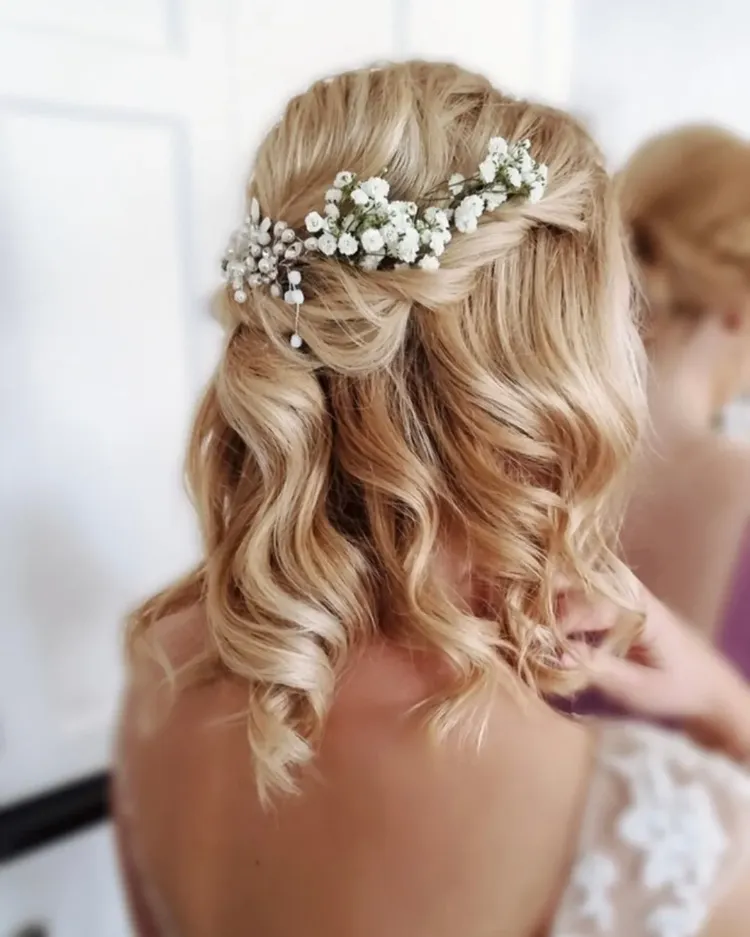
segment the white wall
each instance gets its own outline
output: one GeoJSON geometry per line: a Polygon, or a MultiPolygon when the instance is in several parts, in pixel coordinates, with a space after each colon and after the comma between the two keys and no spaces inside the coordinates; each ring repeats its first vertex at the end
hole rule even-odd
{"type": "Polygon", "coordinates": [[[500,87],[511,92],[531,96],[564,106],[568,100],[572,53],[574,0],[525,0],[521,2],[474,0],[407,0],[400,5],[404,8],[405,54],[456,61],[485,73],[500,87]]]}
{"type": "Polygon", "coordinates": [[[685,122],[706,121],[720,123],[750,135],[750,5],[744,0],[630,0],[616,3],[605,0],[577,0],[575,6],[570,104],[588,120],[615,165],[619,165],[644,138],[657,131],[685,122]]]}
{"type": "Polygon", "coordinates": [[[252,150],[290,96],[303,90],[312,80],[345,68],[373,64],[383,60],[413,58],[453,61],[486,74],[506,91],[538,97],[553,103],[565,104],[569,96],[574,0],[492,0],[385,0],[375,5],[349,0],[291,0],[280,5],[239,0],[232,38],[233,104],[237,147],[234,155],[239,175],[246,170],[252,150]],[[259,58],[257,48],[265,50],[259,58]]]}
{"type": "MultiPolygon", "coordinates": [[[[745,0],[633,0],[623,3],[596,0],[576,0],[569,105],[585,119],[604,147],[613,167],[619,167],[642,141],[651,135],[679,124],[702,122],[722,125],[750,137],[750,4],[745,0]]],[[[728,407],[725,416],[725,431],[738,438],[750,440],[750,403],[739,401],[728,407]]]]}

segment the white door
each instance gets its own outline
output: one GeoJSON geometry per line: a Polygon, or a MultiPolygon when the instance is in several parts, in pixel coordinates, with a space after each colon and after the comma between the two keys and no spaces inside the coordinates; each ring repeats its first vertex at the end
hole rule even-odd
{"type": "Polygon", "coordinates": [[[214,262],[232,213],[227,20],[224,0],[0,0],[0,518],[0,804],[105,766],[120,677],[120,623],[129,603],[183,567],[196,553],[193,525],[181,491],[180,467],[187,416],[216,341],[204,300],[216,281],[214,262]]]}
{"type": "MultiPolygon", "coordinates": [[[[231,145],[229,77],[232,49],[227,0],[0,0],[0,583],[0,806],[106,767],[121,675],[120,626],[128,605],[192,561],[197,547],[193,522],[180,487],[181,461],[188,414],[216,347],[217,330],[207,314],[207,296],[217,282],[215,262],[237,202],[238,152],[231,145]]],[[[0,934],[9,936],[37,922],[59,937],[127,934],[108,829],[103,827],[16,860],[0,873],[0,934]]]]}

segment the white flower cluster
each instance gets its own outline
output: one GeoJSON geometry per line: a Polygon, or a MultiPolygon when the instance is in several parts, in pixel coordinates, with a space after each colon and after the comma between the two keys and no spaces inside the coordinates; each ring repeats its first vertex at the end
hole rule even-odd
{"type": "Polygon", "coordinates": [[[447,186],[457,202],[454,206],[454,226],[460,233],[473,233],[477,228],[479,218],[485,213],[495,211],[508,201],[522,199],[531,203],[538,202],[546,190],[548,172],[546,165],[537,163],[530,155],[530,141],[526,140],[510,145],[503,137],[495,137],[490,140],[487,155],[480,165],[477,175],[468,179],[459,174],[452,175],[447,186]]]}
{"type": "MultiPolygon", "coordinates": [[[[283,222],[273,223],[269,217],[261,219],[257,201],[253,198],[250,215],[233,237],[222,264],[236,303],[247,301],[246,287],[269,286],[271,294],[297,307],[305,301],[297,261],[314,252],[369,270],[415,267],[430,271],[436,270],[454,229],[463,234],[477,230],[479,218],[510,201],[538,202],[547,185],[547,167],[531,158],[529,140],[510,145],[502,136],[490,139],[487,155],[472,178],[454,174],[445,186],[426,196],[425,200],[441,203],[420,210],[414,202],[389,199],[390,183],[379,176],[360,182],[353,172],[340,171],[325,197],[323,215],[313,210],[305,219],[306,235],[304,239],[283,222]]],[[[295,331],[291,342],[299,348],[301,340],[295,331]]]]}
{"type": "Polygon", "coordinates": [[[428,208],[422,215],[414,202],[389,200],[390,184],[384,179],[376,176],[360,183],[353,173],[340,171],[326,195],[324,215],[312,211],[305,220],[308,233],[314,236],[305,244],[329,257],[336,256],[365,270],[375,270],[384,265],[391,267],[416,266],[429,270],[438,269],[440,257],[451,238],[449,211],[437,207],[428,208]]]}

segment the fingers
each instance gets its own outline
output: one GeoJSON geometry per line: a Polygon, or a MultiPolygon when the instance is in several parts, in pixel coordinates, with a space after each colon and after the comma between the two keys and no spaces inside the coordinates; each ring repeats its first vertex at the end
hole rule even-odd
{"type": "Polygon", "coordinates": [[[607,650],[589,646],[581,641],[571,642],[571,649],[563,658],[561,662],[564,667],[582,669],[590,681],[592,686],[604,693],[614,701],[634,710],[642,710],[650,692],[648,686],[650,674],[648,668],[626,659],[618,658],[607,650]]]}
{"type": "Polygon", "coordinates": [[[564,634],[568,636],[579,634],[607,632],[612,629],[617,622],[620,611],[615,604],[605,599],[593,599],[578,592],[566,592],[559,598],[560,623],[564,634]]]}

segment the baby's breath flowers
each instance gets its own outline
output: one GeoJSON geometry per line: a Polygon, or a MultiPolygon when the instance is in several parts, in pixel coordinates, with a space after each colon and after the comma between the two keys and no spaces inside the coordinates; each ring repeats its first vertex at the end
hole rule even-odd
{"type": "MultiPolygon", "coordinates": [[[[474,176],[467,178],[456,172],[442,187],[424,198],[435,203],[421,210],[414,201],[390,200],[390,182],[379,176],[360,181],[354,172],[340,171],[325,196],[323,214],[313,210],[305,218],[306,237],[302,238],[284,222],[261,217],[257,200],[252,200],[249,216],[232,237],[221,266],[236,303],[247,302],[247,287],[267,286],[271,294],[298,308],[305,300],[298,262],[314,252],[369,271],[414,267],[429,271],[439,270],[440,260],[455,231],[464,235],[476,231],[481,217],[512,201],[538,202],[547,185],[547,167],[532,158],[528,139],[511,145],[503,137],[493,137],[489,142],[487,154],[474,176]]],[[[294,348],[301,348],[301,339],[295,330],[290,341],[294,348]]]]}

